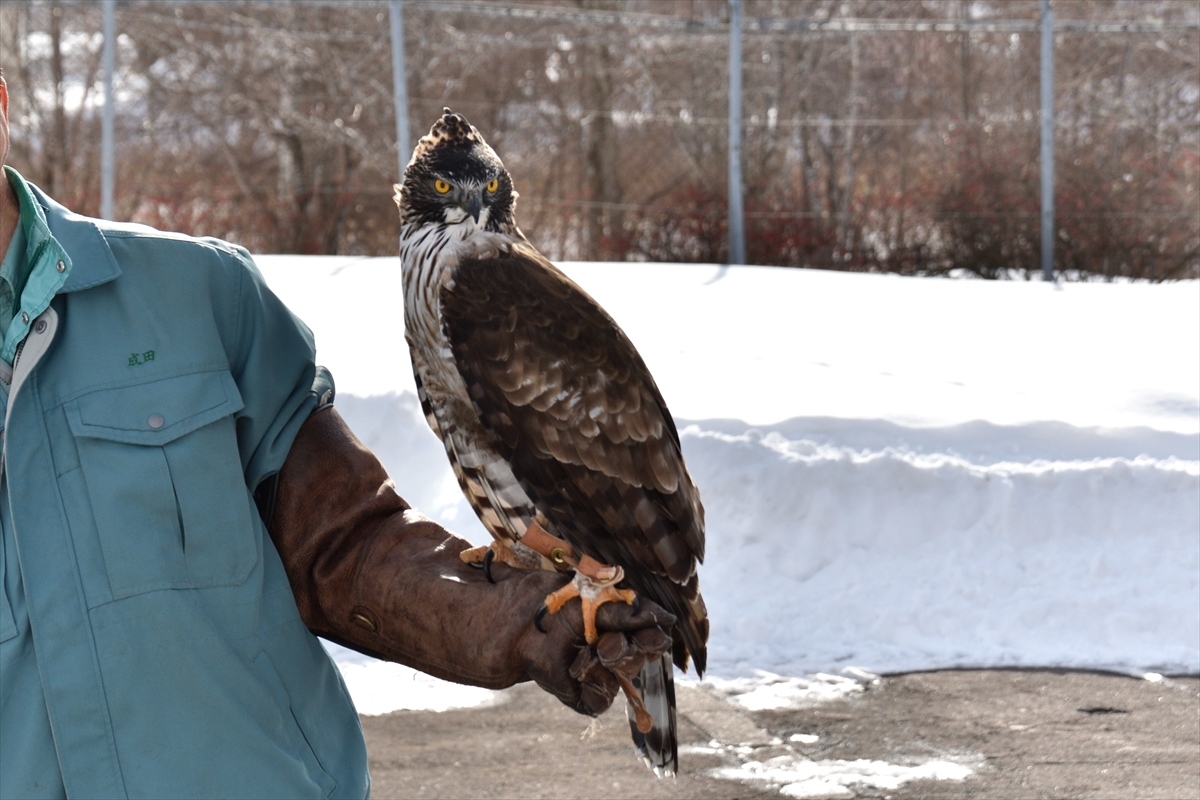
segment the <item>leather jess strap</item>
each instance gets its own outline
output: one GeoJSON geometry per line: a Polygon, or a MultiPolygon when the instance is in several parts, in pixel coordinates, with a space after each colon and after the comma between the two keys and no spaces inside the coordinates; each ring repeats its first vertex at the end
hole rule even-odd
{"type": "Polygon", "coordinates": [[[548,533],[538,518],[534,518],[528,526],[520,542],[549,560],[556,565],[567,565],[596,582],[601,584],[619,581],[623,576],[623,572],[620,568],[603,564],[586,554],[576,557],[572,546],[567,542],[548,533]]]}

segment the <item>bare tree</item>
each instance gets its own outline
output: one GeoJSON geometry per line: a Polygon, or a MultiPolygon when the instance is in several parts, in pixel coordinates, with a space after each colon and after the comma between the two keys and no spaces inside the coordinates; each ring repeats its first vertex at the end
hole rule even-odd
{"type": "MultiPolygon", "coordinates": [[[[747,27],[744,44],[744,157],[748,253],[755,263],[928,274],[965,270],[984,277],[1029,277],[1037,274],[1037,38],[1029,32],[809,30],[806,22],[837,19],[1023,20],[1032,31],[1040,11],[1035,0],[745,0],[747,20],[798,23],[747,27]]],[[[448,104],[478,125],[517,178],[520,223],[551,257],[718,261],[726,258],[727,10],[726,0],[560,0],[515,8],[502,0],[473,0],[469,5],[407,4],[406,15],[410,133],[419,137],[448,104]]],[[[397,178],[387,8],[384,2],[123,2],[118,5],[118,217],[236,240],[260,252],[392,253],[397,233],[391,186],[397,178]]],[[[1057,44],[1059,266],[1069,274],[1167,279],[1200,275],[1200,40],[1195,27],[1154,34],[1080,30],[1078,23],[1153,19],[1196,25],[1200,8],[1178,0],[1055,0],[1061,31],[1057,44]]],[[[0,44],[18,56],[13,75],[14,165],[53,193],[86,213],[98,207],[99,12],[96,3],[11,0],[0,5],[0,44]]]]}

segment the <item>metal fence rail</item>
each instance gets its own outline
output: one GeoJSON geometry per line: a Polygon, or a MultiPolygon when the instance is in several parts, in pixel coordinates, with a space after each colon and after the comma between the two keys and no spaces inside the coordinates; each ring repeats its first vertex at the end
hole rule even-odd
{"type": "MultiPolygon", "coordinates": [[[[389,2],[175,3],[104,0],[98,3],[10,3],[2,13],[30,80],[54,73],[42,64],[46,25],[65,26],[80,34],[62,80],[103,79],[103,101],[65,109],[86,124],[100,109],[100,212],[185,227],[203,221],[259,247],[375,253],[388,245],[385,199],[417,136],[447,103],[468,114],[503,156],[522,190],[520,222],[543,248],[558,258],[726,261],[936,274],[958,268],[988,276],[1095,272],[1157,279],[1200,275],[1200,11],[1189,3],[1113,4],[1040,0],[1006,3],[831,3],[824,0],[585,0],[514,4],[487,0],[393,0],[389,2]],[[175,139],[216,146],[205,167],[221,200],[187,202],[170,195],[196,188],[193,179],[152,173],[151,164],[166,163],[175,139]],[[270,240],[245,212],[220,214],[240,203],[255,203],[292,237],[270,240]],[[200,59],[207,72],[194,74],[214,95],[186,105],[186,73],[200,59]],[[243,86],[249,76],[279,88],[243,86]]],[[[53,112],[30,102],[24,116],[49,129],[53,112]]]]}

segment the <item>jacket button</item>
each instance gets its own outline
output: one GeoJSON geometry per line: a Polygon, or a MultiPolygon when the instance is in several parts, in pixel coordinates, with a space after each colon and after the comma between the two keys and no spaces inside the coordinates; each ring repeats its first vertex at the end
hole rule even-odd
{"type": "Polygon", "coordinates": [[[20,317],[22,322],[27,324],[30,318],[27,312],[22,312],[20,317]]]}
{"type": "Polygon", "coordinates": [[[163,415],[157,413],[149,415],[147,422],[148,426],[155,430],[161,429],[165,423],[163,415]]]}
{"type": "Polygon", "coordinates": [[[59,273],[64,272],[66,268],[64,261],[60,260],[56,263],[56,268],[59,273]]]}
{"type": "Polygon", "coordinates": [[[47,322],[44,320],[38,320],[35,324],[34,328],[34,332],[39,334],[44,333],[47,327],[47,322]]]}

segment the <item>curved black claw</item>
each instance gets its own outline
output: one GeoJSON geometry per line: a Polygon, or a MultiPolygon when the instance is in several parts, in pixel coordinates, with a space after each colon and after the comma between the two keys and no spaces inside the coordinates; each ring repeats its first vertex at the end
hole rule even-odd
{"type": "Polygon", "coordinates": [[[631,608],[632,613],[635,617],[639,613],[641,605],[641,596],[635,593],[631,608]]]}
{"type": "Polygon", "coordinates": [[[495,584],[496,582],[491,573],[491,566],[495,558],[495,551],[489,548],[485,554],[481,566],[484,572],[485,576],[489,583],[495,584]]]}
{"type": "Polygon", "coordinates": [[[542,625],[542,621],[548,612],[548,608],[544,602],[539,607],[535,613],[534,620],[535,627],[542,633],[547,633],[542,625]]]}

